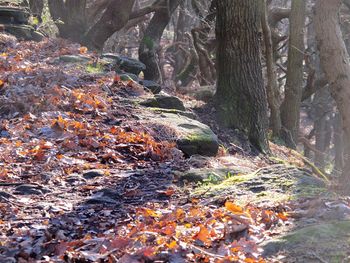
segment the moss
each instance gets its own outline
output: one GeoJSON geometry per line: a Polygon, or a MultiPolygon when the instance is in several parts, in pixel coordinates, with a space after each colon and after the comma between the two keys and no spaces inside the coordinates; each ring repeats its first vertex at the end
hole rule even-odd
{"type": "Polygon", "coordinates": [[[104,72],[104,69],[102,64],[98,63],[96,65],[90,64],[89,63],[86,67],[86,72],[89,73],[93,74],[100,73],[104,72]]]}

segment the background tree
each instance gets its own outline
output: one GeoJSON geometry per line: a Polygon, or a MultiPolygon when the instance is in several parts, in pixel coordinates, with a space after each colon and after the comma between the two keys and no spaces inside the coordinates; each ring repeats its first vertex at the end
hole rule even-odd
{"type": "Polygon", "coordinates": [[[306,1],[302,0],[292,0],[292,4],[290,18],[290,29],[288,55],[288,64],[285,91],[285,98],[281,108],[282,124],[288,134],[284,134],[284,139],[289,147],[295,148],[298,142],[300,115],[300,107],[302,95],[303,81],[303,68],[304,52],[305,48],[304,44],[305,18],[305,11],[306,1]]]}
{"type": "Polygon", "coordinates": [[[266,95],[265,91],[260,58],[259,26],[260,20],[260,13],[258,1],[252,0],[223,0],[217,2],[217,21],[216,30],[218,47],[217,54],[217,64],[218,78],[217,83],[216,106],[219,120],[224,126],[237,128],[246,133],[251,143],[261,151],[267,152],[269,149],[266,132],[268,123],[266,95]]]}
{"type": "Polygon", "coordinates": [[[344,156],[344,166],[342,170],[342,186],[348,189],[350,188],[349,182],[350,160],[350,87],[350,68],[349,59],[344,40],[343,40],[339,22],[339,13],[342,2],[341,0],[317,0],[315,8],[315,16],[314,21],[317,40],[320,53],[321,64],[330,85],[331,91],[341,115],[344,133],[344,156]]]}

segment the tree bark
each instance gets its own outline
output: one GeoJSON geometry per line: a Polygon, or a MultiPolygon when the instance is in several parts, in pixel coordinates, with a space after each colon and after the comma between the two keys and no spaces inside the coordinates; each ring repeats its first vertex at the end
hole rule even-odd
{"type": "Polygon", "coordinates": [[[173,0],[169,1],[163,0],[160,8],[156,11],[149,24],[145,31],[144,36],[140,44],[139,51],[139,57],[140,61],[146,65],[146,70],[144,71],[144,75],[145,79],[159,82],[161,77],[160,70],[160,65],[158,59],[157,52],[159,49],[160,41],[164,31],[170,20],[172,14],[179,5],[181,0],[173,0]]]}
{"type": "Polygon", "coordinates": [[[349,156],[350,152],[350,69],[349,58],[342,35],[339,22],[339,12],[342,1],[340,0],[317,0],[315,7],[315,16],[314,21],[317,41],[320,54],[321,65],[327,77],[331,90],[332,95],[335,100],[342,119],[344,135],[344,139],[343,143],[344,149],[344,156],[343,154],[344,165],[342,171],[341,181],[340,185],[348,190],[349,190],[350,186],[349,182],[350,160],[349,156]]]}
{"type": "Polygon", "coordinates": [[[266,0],[263,0],[262,13],[262,29],[264,37],[265,49],[266,64],[267,76],[267,97],[270,110],[270,126],[272,130],[274,137],[279,137],[282,125],[281,124],[281,120],[280,111],[276,94],[278,91],[278,84],[276,70],[276,66],[274,62],[274,53],[272,39],[271,30],[268,21],[267,9],[267,5],[266,0]]]}
{"type": "Polygon", "coordinates": [[[268,124],[266,91],[265,93],[260,56],[259,27],[261,10],[259,10],[259,5],[258,1],[252,0],[221,0],[217,2],[217,18],[216,33],[218,45],[217,54],[217,70],[218,74],[216,100],[216,105],[218,116],[220,123],[227,127],[237,128],[245,133],[248,137],[250,141],[259,151],[268,152],[269,148],[266,132],[268,124]]]}
{"type": "Polygon", "coordinates": [[[105,42],[112,34],[121,29],[126,25],[129,19],[135,0],[111,0],[102,16],[87,32],[84,37],[84,42],[89,46],[93,48],[101,51],[105,42]]]}
{"type": "Polygon", "coordinates": [[[289,132],[291,141],[293,141],[295,145],[288,144],[289,147],[295,148],[298,140],[300,116],[300,108],[303,86],[303,63],[305,46],[304,45],[304,38],[306,5],[305,0],[292,0],[292,4],[290,18],[290,31],[288,57],[287,77],[285,91],[285,98],[281,108],[282,126],[289,132]]]}

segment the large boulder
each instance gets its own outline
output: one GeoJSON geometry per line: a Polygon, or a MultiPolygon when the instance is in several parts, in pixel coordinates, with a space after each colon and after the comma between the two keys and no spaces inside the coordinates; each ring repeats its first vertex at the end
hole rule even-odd
{"type": "Polygon", "coordinates": [[[349,238],[350,220],[338,221],[336,221],[321,223],[301,228],[276,239],[269,240],[263,244],[264,256],[269,258],[277,255],[280,253],[284,254],[284,262],[349,262],[349,257],[350,245],[349,238]]]}
{"type": "Polygon", "coordinates": [[[177,97],[164,94],[158,94],[151,98],[150,98],[140,103],[142,105],[147,107],[160,108],[169,109],[173,109],[183,111],[187,110],[186,109],[182,101],[177,97]]]}
{"type": "Polygon", "coordinates": [[[298,167],[283,165],[285,164],[279,164],[259,169],[258,171],[246,174],[231,174],[228,179],[219,184],[200,187],[193,193],[194,195],[211,197],[222,196],[231,196],[232,198],[236,198],[243,202],[258,204],[266,204],[282,202],[293,200],[297,200],[301,198],[311,198],[327,192],[327,188],[325,182],[313,176],[307,171],[298,167]]]}
{"type": "Polygon", "coordinates": [[[4,31],[14,36],[18,39],[21,40],[25,40],[40,41],[42,40],[44,36],[40,33],[36,31],[35,30],[32,26],[28,25],[22,25],[8,24],[4,24],[3,27],[4,27],[4,31]]]}
{"type": "Polygon", "coordinates": [[[4,6],[0,6],[0,24],[28,24],[30,15],[28,11],[22,8],[18,7],[12,7],[4,6]]]}
{"type": "Polygon", "coordinates": [[[113,70],[118,70],[118,69],[128,73],[132,73],[133,74],[138,75],[143,71],[146,69],[146,65],[141,62],[135,59],[130,58],[125,56],[121,56],[113,53],[106,53],[101,56],[101,57],[104,61],[105,64],[109,64],[111,68],[115,69],[113,70]]]}
{"type": "Polygon", "coordinates": [[[217,154],[219,146],[218,138],[210,128],[206,125],[200,122],[187,117],[175,114],[169,113],[163,113],[157,117],[154,117],[151,121],[157,124],[162,125],[171,129],[175,132],[177,146],[185,155],[190,156],[197,154],[207,156],[214,156],[217,154]]]}

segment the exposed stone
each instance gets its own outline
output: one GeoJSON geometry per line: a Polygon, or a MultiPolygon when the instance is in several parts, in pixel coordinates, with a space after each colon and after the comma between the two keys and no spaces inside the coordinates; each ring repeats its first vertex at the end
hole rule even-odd
{"type": "Polygon", "coordinates": [[[29,17],[30,15],[25,9],[17,7],[14,7],[0,6],[0,24],[28,24],[29,22],[29,17]]]}
{"type": "Polygon", "coordinates": [[[209,197],[222,196],[229,196],[238,198],[243,202],[259,203],[280,202],[301,198],[317,196],[327,191],[325,183],[320,179],[313,177],[311,174],[304,170],[293,166],[277,165],[273,165],[249,174],[231,174],[228,179],[225,180],[221,183],[216,185],[199,187],[193,194],[196,195],[204,195],[209,197]]]}
{"type": "Polygon", "coordinates": [[[18,195],[39,195],[43,194],[48,193],[51,191],[47,189],[42,186],[38,185],[24,184],[16,187],[14,193],[18,195]]]}
{"type": "Polygon", "coordinates": [[[322,262],[318,261],[321,257],[323,262],[348,262],[348,258],[349,254],[347,253],[350,249],[349,237],[350,221],[346,220],[344,221],[336,221],[309,226],[300,229],[276,239],[266,242],[262,245],[264,249],[264,256],[269,257],[274,255],[283,250],[287,253],[287,258],[282,262],[322,262]],[[310,251],[309,256],[305,254],[305,251],[310,251]],[[314,255],[314,260],[311,260],[310,256],[314,255]]]}
{"type": "Polygon", "coordinates": [[[147,88],[148,89],[154,94],[158,94],[162,89],[161,85],[156,82],[149,80],[140,80],[139,83],[140,84],[147,88]]]}
{"type": "Polygon", "coordinates": [[[102,170],[89,170],[91,171],[84,172],[83,177],[83,178],[88,180],[89,179],[93,179],[95,178],[104,176],[104,171],[102,170]]]}
{"type": "Polygon", "coordinates": [[[59,59],[61,62],[70,63],[86,63],[90,61],[90,58],[86,56],[80,55],[63,55],[59,57],[59,59]]]}
{"type": "Polygon", "coordinates": [[[142,105],[148,107],[160,108],[169,109],[177,109],[175,110],[185,111],[186,109],[183,103],[178,97],[161,94],[158,94],[153,97],[154,98],[147,99],[147,100],[140,103],[142,105]]]}
{"type": "Polygon", "coordinates": [[[188,118],[187,117],[169,113],[163,113],[158,117],[154,118],[153,121],[162,125],[167,126],[175,131],[177,135],[176,142],[179,149],[188,156],[191,156],[197,154],[207,156],[212,156],[216,155],[218,150],[219,146],[218,138],[208,126],[198,121],[188,118]]]}
{"type": "Polygon", "coordinates": [[[141,72],[142,71],[146,69],[146,65],[141,62],[135,59],[130,58],[125,56],[121,56],[116,54],[110,53],[106,53],[102,55],[103,60],[104,59],[106,58],[109,59],[114,60],[119,69],[125,71],[123,72],[131,73],[137,75],[139,75],[141,72]]]}
{"type": "Polygon", "coordinates": [[[4,27],[4,31],[10,34],[15,36],[17,39],[22,40],[27,40],[40,41],[43,39],[43,35],[36,31],[35,31],[33,27],[29,25],[19,25],[5,24],[4,27]]]}

